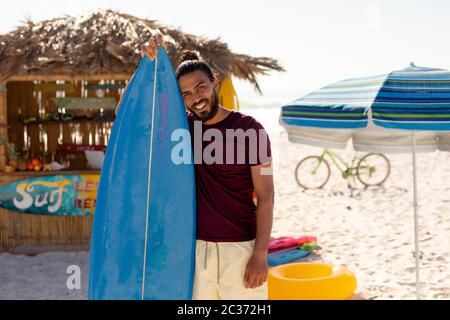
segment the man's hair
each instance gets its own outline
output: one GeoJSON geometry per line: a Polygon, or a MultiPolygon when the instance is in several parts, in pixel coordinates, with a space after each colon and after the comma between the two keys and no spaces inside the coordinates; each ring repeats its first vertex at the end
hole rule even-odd
{"type": "Polygon", "coordinates": [[[176,70],[176,76],[178,81],[182,76],[197,71],[202,71],[207,75],[211,82],[213,82],[215,78],[210,66],[205,62],[200,60],[199,56],[193,51],[184,50],[179,59],[179,64],[176,70]]]}

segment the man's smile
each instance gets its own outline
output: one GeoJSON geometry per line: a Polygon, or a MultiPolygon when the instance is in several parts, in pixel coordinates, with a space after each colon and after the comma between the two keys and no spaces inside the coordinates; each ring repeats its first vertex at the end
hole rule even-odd
{"type": "Polygon", "coordinates": [[[204,101],[200,103],[195,106],[194,107],[195,110],[198,111],[202,111],[207,105],[208,104],[204,101]]]}

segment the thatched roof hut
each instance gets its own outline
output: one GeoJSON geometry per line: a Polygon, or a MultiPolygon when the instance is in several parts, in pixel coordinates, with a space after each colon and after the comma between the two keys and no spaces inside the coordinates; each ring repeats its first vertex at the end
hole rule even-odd
{"type": "Polygon", "coordinates": [[[224,42],[219,39],[209,40],[205,38],[184,33],[178,29],[163,26],[155,21],[137,18],[129,15],[107,10],[92,13],[78,17],[63,17],[36,23],[28,20],[24,25],[5,35],[0,35],[0,83],[10,78],[21,79],[53,76],[81,76],[117,74],[129,75],[133,73],[140,60],[140,47],[145,40],[158,33],[163,34],[169,43],[168,52],[174,64],[182,49],[195,50],[222,76],[229,74],[252,83],[259,92],[260,90],[256,77],[272,70],[283,71],[283,69],[275,59],[264,57],[252,57],[247,55],[233,53],[224,42]]]}

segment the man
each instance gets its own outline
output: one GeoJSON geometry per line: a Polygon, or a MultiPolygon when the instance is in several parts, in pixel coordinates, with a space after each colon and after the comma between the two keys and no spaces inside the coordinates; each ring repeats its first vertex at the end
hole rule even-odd
{"type": "MultiPolygon", "coordinates": [[[[176,72],[182,96],[186,107],[194,146],[200,145],[201,150],[194,150],[194,159],[199,153],[202,157],[198,163],[195,159],[197,202],[197,227],[196,260],[193,295],[193,299],[211,300],[220,299],[267,299],[267,251],[272,227],[274,196],[273,178],[271,174],[270,142],[263,127],[252,117],[228,110],[219,105],[219,83],[206,63],[199,60],[195,53],[187,52],[183,56],[176,72]],[[213,142],[195,134],[197,129],[216,137],[213,142]],[[206,151],[215,142],[218,147],[208,156],[206,151]],[[255,140],[250,138],[254,132],[260,133],[255,140]],[[217,137],[228,137],[225,141],[216,141],[217,137]],[[252,198],[253,190],[256,195],[257,207],[252,198]],[[245,137],[239,142],[239,133],[245,137]],[[233,131],[237,136],[226,135],[233,131]],[[198,145],[196,139],[202,139],[198,145]]],[[[156,40],[152,39],[142,47],[141,55],[153,60],[157,55],[158,45],[166,45],[159,35],[156,40]]]]}

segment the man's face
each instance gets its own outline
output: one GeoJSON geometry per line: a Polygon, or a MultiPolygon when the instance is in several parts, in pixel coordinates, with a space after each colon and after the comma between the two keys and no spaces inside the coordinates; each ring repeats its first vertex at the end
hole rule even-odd
{"type": "Polygon", "coordinates": [[[219,108],[218,89],[218,81],[211,82],[207,75],[202,71],[194,71],[196,72],[189,73],[179,78],[179,85],[186,108],[191,112],[196,120],[207,121],[214,117],[217,113],[219,108]]]}

